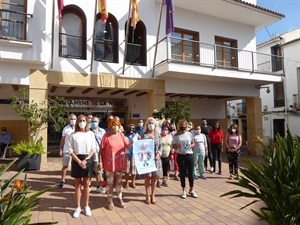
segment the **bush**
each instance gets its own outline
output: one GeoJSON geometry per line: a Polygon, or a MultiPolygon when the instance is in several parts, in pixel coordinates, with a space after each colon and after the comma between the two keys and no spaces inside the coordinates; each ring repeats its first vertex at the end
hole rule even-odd
{"type": "Polygon", "coordinates": [[[19,155],[25,154],[30,155],[36,154],[41,155],[39,154],[44,154],[48,153],[44,150],[41,139],[36,143],[35,143],[32,141],[21,141],[15,145],[12,146],[13,150],[19,155]]]}
{"type": "MultiPolygon", "coordinates": [[[[31,186],[27,186],[27,177],[26,173],[23,182],[17,179],[22,171],[18,172],[18,173],[8,180],[0,180],[0,225],[14,225],[16,224],[21,225],[30,224],[30,220],[32,215],[31,210],[35,209],[41,200],[39,196],[51,189],[50,188],[40,191],[34,193],[30,191],[31,186]]],[[[16,160],[14,160],[6,165],[0,169],[0,177],[14,164],[16,160]]],[[[41,224],[45,225],[50,224],[55,224],[58,222],[45,222],[41,223],[35,223],[36,225],[41,224]]]]}
{"type": "Polygon", "coordinates": [[[271,225],[300,225],[300,147],[299,140],[294,140],[288,128],[287,135],[284,139],[277,134],[276,141],[276,148],[267,146],[258,138],[260,148],[259,151],[264,162],[259,163],[255,163],[245,159],[246,167],[241,169],[241,173],[243,174],[237,182],[228,182],[245,189],[248,191],[238,190],[234,190],[222,195],[222,196],[231,195],[235,195],[231,198],[244,197],[255,199],[252,202],[242,208],[242,209],[260,200],[264,202],[265,206],[258,211],[251,209],[260,219],[265,221],[271,225]]]}

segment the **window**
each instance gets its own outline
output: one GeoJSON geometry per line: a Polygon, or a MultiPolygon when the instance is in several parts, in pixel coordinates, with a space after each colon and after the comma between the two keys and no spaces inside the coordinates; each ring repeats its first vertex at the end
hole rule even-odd
{"type": "Polygon", "coordinates": [[[21,40],[26,40],[26,33],[27,15],[26,11],[27,1],[25,0],[2,0],[4,1],[0,1],[0,38],[10,39],[21,40]]]}
{"type": "Polygon", "coordinates": [[[59,56],[62,57],[69,58],[86,59],[86,18],[84,12],[78,7],[74,5],[68,5],[63,8],[62,13],[61,29],[60,38],[60,43],[59,56]]]}
{"type": "Polygon", "coordinates": [[[285,120],[283,119],[274,119],[273,122],[273,127],[274,141],[276,141],[276,137],[278,133],[280,135],[278,136],[284,137],[285,135],[285,120]]]}
{"type": "Polygon", "coordinates": [[[281,107],[285,105],[284,98],[284,91],[283,82],[279,82],[274,84],[274,107],[281,107]]]}
{"type": "Polygon", "coordinates": [[[171,54],[172,60],[179,61],[183,63],[190,63],[199,62],[199,42],[198,44],[199,38],[199,34],[196,32],[181,29],[175,28],[175,31],[171,33],[171,54]]]}
{"type": "Polygon", "coordinates": [[[217,67],[230,68],[237,68],[238,63],[237,52],[237,41],[232,39],[225,38],[216,36],[215,38],[216,50],[217,67]]]}
{"type": "Polygon", "coordinates": [[[119,49],[118,40],[118,23],[116,19],[113,15],[109,13],[109,15],[105,24],[102,24],[101,17],[101,13],[97,14],[97,21],[95,27],[95,51],[94,58],[96,61],[109,62],[118,63],[118,53],[119,49]]]}
{"type": "MultiPolygon", "coordinates": [[[[132,28],[134,27],[129,26],[129,30],[127,44],[126,64],[145,66],[147,65],[146,48],[146,28],[143,22],[139,21],[136,25],[135,29],[132,28]]],[[[125,24],[125,32],[127,28],[127,21],[125,24]]],[[[125,35],[126,37],[126,32],[125,35]]]]}
{"type": "Polygon", "coordinates": [[[271,51],[272,57],[271,55],[272,67],[272,72],[274,72],[278,71],[283,70],[283,61],[281,47],[278,45],[276,45],[271,47],[271,51]]]}

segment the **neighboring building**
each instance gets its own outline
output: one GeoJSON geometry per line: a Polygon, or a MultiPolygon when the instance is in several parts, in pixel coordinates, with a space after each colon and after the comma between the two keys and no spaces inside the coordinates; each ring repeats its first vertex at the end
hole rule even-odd
{"type": "MultiPolygon", "coordinates": [[[[21,87],[28,88],[30,99],[43,101],[48,96],[63,96],[68,100],[67,113],[91,113],[105,119],[109,112],[119,116],[122,123],[135,122],[140,118],[145,119],[152,115],[153,111],[162,107],[172,100],[188,100],[191,108],[191,117],[194,124],[200,124],[201,118],[205,117],[210,121],[219,120],[225,131],[227,127],[227,101],[244,98],[247,106],[246,121],[248,135],[262,135],[262,127],[260,86],[280,81],[282,72],[271,69],[272,55],[256,53],[255,31],[284,18],[282,14],[257,6],[255,0],[247,1],[236,0],[192,1],[175,0],[175,10],[174,17],[175,31],[166,37],[165,30],[165,18],[166,10],[164,5],[160,28],[157,55],[154,63],[156,40],[160,14],[161,0],[140,0],[138,4],[140,19],[134,31],[130,25],[127,39],[125,35],[127,27],[129,1],[119,0],[107,1],[109,16],[106,24],[102,24],[96,6],[97,0],[74,1],[65,0],[61,18],[57,9],[57,1],[0,1],[0,19],[1,23],[0,36],[1,49],[0,92],[2,103],[8,103],[4,100],[21,87]],[[128,40],[126,49],[124,39],[128,40]]],[[[18,117],[8,104],[1,104],[0,115],[0,122],[13,132],[15,143],[27,136],[27,122],[18,117]]],[[[45,130],[43,134],[44,145],[56,142],[55,134],[45,130]]],[[[255,153],[255,143],[252,139],[248,141],[249,153],[255,153]]]]}
{"type": "Polygon", "coordinates": [[[288,126],[293,136],[300,136],[300,29],[295,29],[258,45],[257,47],[257,51],[262,53],[275,55],[272,58],[272,71],[282,70],[282,81],[272,84],[263,86],[261,90],[261,94],[263,114],[263,135],[266,142],[272,143],[277,133],[284,137],[286,133],[286,126],[288,126]],[[275,56],[283,56],[283,63],[282,65],[281,59],[275,56]],[[284,65],[284,69],[280,67],[284,65]]]}

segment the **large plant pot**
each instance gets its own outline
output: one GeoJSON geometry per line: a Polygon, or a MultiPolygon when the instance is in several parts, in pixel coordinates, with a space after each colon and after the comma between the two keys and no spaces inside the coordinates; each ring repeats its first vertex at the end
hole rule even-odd
{"type": "Polygon", "coordinates": [[[40,170],[41,160],[41,155],[37,154],[31,155],[23,154],[19,156],[18,165],[18,171],[20,171],[24,169],[25,171],[32,170],[40,170]]]}

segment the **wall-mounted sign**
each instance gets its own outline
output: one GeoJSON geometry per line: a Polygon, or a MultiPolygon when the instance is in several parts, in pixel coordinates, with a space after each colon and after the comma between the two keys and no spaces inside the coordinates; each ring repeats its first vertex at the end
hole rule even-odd
{"type": "Polygon", "coordinates": [[[73,108],[105,108],[109,109],[114,108],[125,108],[127,107],[126,100],[95,100],[73,99],[66,99],[66,107],[73,108]]]}

